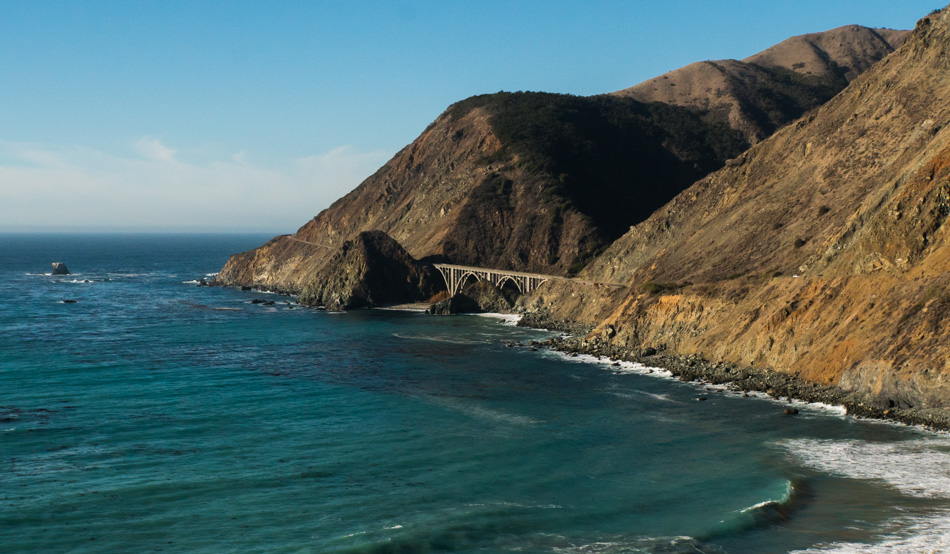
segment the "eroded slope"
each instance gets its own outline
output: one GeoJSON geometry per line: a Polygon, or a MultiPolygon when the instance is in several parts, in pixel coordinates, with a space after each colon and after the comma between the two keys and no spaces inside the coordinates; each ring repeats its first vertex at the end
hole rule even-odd
{"type": "MultiPolygon", "coordinates": [[[[856,79],[844,92],[796,124],[788,126],[690,188],[615,243],[583,272],[587,278],[628,282],[626,298],[614,300],[608,308],[560,313],[616,330],[611,342],[633,348],[648,344],[667,351],[780,370],[815,382],[832,383],[873,395],[885,406],[950,408],[950,327],[945,323],[950,311],[950,246],[945,222],[950,210],[950,24],[945,11],[921,20],[913,35],[901,49],[856,79]]],[[[548,290],[545,305],[556,307],[567,292],[548,290]]]]}

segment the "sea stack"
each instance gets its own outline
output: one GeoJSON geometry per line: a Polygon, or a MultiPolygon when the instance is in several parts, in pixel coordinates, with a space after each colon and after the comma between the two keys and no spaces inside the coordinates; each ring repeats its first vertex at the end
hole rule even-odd
{"type": "Polygon", "coordinates": [[[52,275],[66,275],[71,274],[67,268],[64,263],[58,262],[52,262],[52,275]]]}

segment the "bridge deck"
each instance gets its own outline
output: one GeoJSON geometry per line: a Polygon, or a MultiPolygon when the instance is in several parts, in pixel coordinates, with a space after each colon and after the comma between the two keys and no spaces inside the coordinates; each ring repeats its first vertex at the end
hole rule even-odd
{"type": "Polygon", "coordinates": [[[565,280],[569,278],[558,276],[523,272],[508,270],[459,265],[438,263],[433,265],[438,268],[450,268],[460,270],[476,272],[488,272],[497,273],[514,276],[559,280],[565,280]]]}
{"type": "Polygon", "coordinates": [[[606,286],[612,288],[622,288],[622,285],[603,283],[551,275],[469,266],[450,264],[433,264],[440,272],[445,280],[449,292],[454,295],[459,292],[461,288],[470,276],[478,280],[487,279],[499,288],[507,281],[513,282],[523,294],[530,292],[545,282],[550,280],[569,281],[590,286],[606,286]]]}

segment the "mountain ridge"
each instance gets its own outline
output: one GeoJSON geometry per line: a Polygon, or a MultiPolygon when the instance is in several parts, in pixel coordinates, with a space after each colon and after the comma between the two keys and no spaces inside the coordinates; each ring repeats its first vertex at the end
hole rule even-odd
{"type": "Polygon", "coordinates": [[[864,71],[903,44],[910,32],[849,25],[823,32],[795,36],[742,60],[724,60],[696,62],[631,87],[610,93],[615,96],[630,97],[646,102],[662,102],[707,112],[709,121],[724,122],[741,131],[752,145],[767,137],[785,122],[795,119],[831,98],[864,71]]]}

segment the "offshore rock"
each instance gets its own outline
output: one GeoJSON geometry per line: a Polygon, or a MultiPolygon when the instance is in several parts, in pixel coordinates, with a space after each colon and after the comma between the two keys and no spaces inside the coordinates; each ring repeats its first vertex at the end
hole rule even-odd
{"type": "Polygon", "coordinates": [[[303,290],[299,297],[299,303],[310,306],[323,306],[331,310],[342,310],[378,306],[387,304],[418,301],[430,297],[434,292],[440,278],[431,267],[418,265],[401,245],[382,231],[369,231],[358,234],[354,240],[346,242],[303,290]]]}
{"type": "Polygon", "coordinates": [[[64,263],[58,262],[52,262],[52,275],[66,275],[71,274],[67,268],[64,263]]]}

